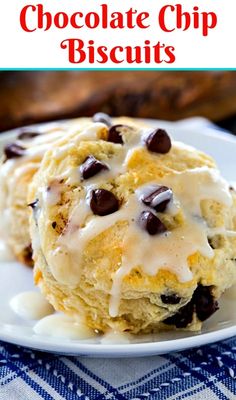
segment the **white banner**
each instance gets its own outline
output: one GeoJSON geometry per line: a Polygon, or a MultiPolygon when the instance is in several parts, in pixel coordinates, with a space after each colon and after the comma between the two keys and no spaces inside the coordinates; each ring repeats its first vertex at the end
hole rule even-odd
{"type": "Polygon", "coordinates": [[[130,0],[123,1],[117,0],[109,1],[89,0],[45,0],[41,2],[33,0],[11,0],[0,2],[0,28],[1,34],[0,49],[1,53],[0,68],[144,68],[236,68],[236,53],[235,49],[236,27],[235,19],[236,11],[236,2],[228,0],[185,0],[180,3],[175,1],[161,0],[156,1],[130,0]]]}

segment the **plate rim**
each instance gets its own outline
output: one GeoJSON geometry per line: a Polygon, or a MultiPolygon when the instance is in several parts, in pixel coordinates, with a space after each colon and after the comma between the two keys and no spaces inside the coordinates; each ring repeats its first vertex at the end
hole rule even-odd
{"type": "Polygon", "coordinates": [[[20,339],[16,336],[9,334],[4,334],[0,325],[0,340],[4,341],[11,344],[19,345],[32,350],[41,351],[52,352],[56,354],[72,355],[76,356],[105,357],[114,358],[139,357],[165,354],[168,352],[178,352],[205,345],[211,344],[226,339],[228,339],[236,335],[236,325],[229,327],[220,329],[215,331],[204,333],[198,333],[189,337],[158,342],[136,343],[120,344],[116,343],[110,344],[103,344],[99,343],[95,344],[79,342],[79,343],[75,340],[64,341],[63,347],[58,344],[56,338],[51,338],[51,340],[47,340],[47,336],[44,337],[35,335],[29,336],[25,335],[20,339]]]}

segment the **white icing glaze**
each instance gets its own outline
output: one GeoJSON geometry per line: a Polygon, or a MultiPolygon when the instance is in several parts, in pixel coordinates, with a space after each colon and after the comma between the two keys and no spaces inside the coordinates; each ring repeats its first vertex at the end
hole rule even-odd
{"type": "MultiPolygon", "coordinates": [[[[42,135],[37,136],[25,142],[24,140],[18,140],[15,142],[26,148],[24,155],[18,158],[10,159],[1,165],[0,172],[0,176],[6,178],[12,171],[22,165],[22,169],[18,172],[18,176],[25,173],[24,168],[25,166],[27,172],[27,168],[26,162],[34,161],[32,163],[38,163],[44,154],[55,141],[63,137],[65,133],[66,129],[66,125],[60,124],[62,125],[56,125],[53,127],[49,125],[48,130],[46,129],[47,125],[42,132],[42,135]]],[[[36,168],[39,164],[35,166],[36,168]]]]}
{"type": "MultiPolygon", "coordinates": [[[[137,129],[131,128],[125,128],[126,136],[124,137],[125,141],[125,146],[119,145],[119,149],[117,149],[117,154],[105,161],[105,163],[109,169],[89,179],[89,181],[84,180],[83,185],[87,191],[93,187],[97,187],[104,182],[112,179],[126,170],[126,164],[130,154],[133,150],[141,146],[141,140],[140,135],[137,135],[137,129]]],[[[99,131],[102,128],[106,128],[105,124],[99,123],[94,124],[96,125],[92,125],[80,132],[77,138],[73,138],[67,144],[63,145],[58,148],[54,149],[53,156],[58,159],[68,154],[69,150],[73,148],[77,145],[82,141],[97,140],[99,131]]],[[[82,180],[80,171],[79,166],[75,168],[70,168],[57,177],[58,180],[62,179],[66,179],[66,183],[73,184],[77,184],[82,180]]]]}
{"type": "Polygon", "coordinates": [[[40,292],[32,291],[28,291],[20,293],[11,299],[10,305],[14,312],[21,317],[26,319],[35,320],[40,319],[46,316],[54,313],[54,309],[49,303],[42,295],[40,292]]]}
{"type": "Polygon", "coordinates": [[[159,194],[158,196],[154,197],[153,202],[152,200],[153,207],[155,207],[162,202],[163,202],[169,199],[171,194],[171,190],[169,189],[159,194]]]}
{"type": "Polygon", "coordinates": [[[57,315],[48,316],[42,319],[36,323],[33,329],[36,334],[54,337],[57,338],[61,338],[74,340],[83,339],[88,339],[96,337],[96,333],[82,322],[83,321],[78,320],[74,320],[74,319],[68,316],[64,315],[59,315],[55,314],[57,315]]]}
{"type": "Polygon", "coordinates": [[[71,185],[75,185],[80,183],[81,177],[80,173],[79,168],[71,168],[66,170],[56,179],[60,180],[61,179],[65,179],[65,183],[71,185]]]}
{"type": "Polygon", "coordinates": [[[186,150],[194,153],[196,150],[193,146],[185,144],[185,143],[177,141],[173,141],[172,139],[172,144],[177,148],[181,150],[186,150]]]}
{"type": "Polygon", "coordinates": [[[2,240],[0,240],[0,262],[2,261],[6,262],[8,261],[12,261],[14,260],[14,256],[12,252],[6,243],[2,240]]]}
{"type": "MultiPolygon", "coordinates": [[[[165,269],[177,275],[181,282],[191,280],[192,274],[188,266],[188,257],[198,251],[201,255],[211,258],[214,254],[208,243],[208,234],[212,231],[206,225],[204,221],[199,219],[201,216],[201,200],[212,199],[228,206],[232,205],[232,198],[230,194],[227,182],[221,177],[218,171],[204,167],[179,173],[175,173],[157,181],[164,185],[171,187],[181,206],[185,215],[185,224],[164,235],[160,235],[151,237],[133,225],[129,228],[128,235],[124,240],[124,244],[122,265],[117,271],[113,280],[113,285],[111,293],[110,310],[110,315],[114,317],[118,314],[121,286],[123,278],[132,270],[133,266],[141,265],[144,272],[150,275],[155,275],[159,269],[165,269]],[[137,246],[137,243],[142,243],[142,246],[137,246]]],[[[141,193],[150,194],[149,185],[137,189],[138,198],[140,198],[141,193]]],[[[152,189],[156,186],[153,183],[152,189]]]]}
{"type": "Polygon", "coordinates": [[[67,154],[69,150],[74,148],[76,146],[82,141],[96,140],[98,139],[97,135],[99,131],[103,128],[107,128],[105,127],[107,126],[101,123],[92,123],[94,124],[89,124],[80,131],[76,137],[75,138],[72,131],[72,134],[71,139],[65,144],[64,144],[59,147],[55,147],[52,152],[52,156],[57,159],[61,158],[62,157],[67,154]]]}
{"type": "Polygon", "coordinates": [[[90,123],[89,126],[82,130],[79,135],[75,140],[75,144],[77,144],[82,141],[98,140],[98,132],[102,129],[107,128],[105,124],[101,123],[90,123]]]}
{"type": "MultiPolygon", "coordinates": [[[[58,125],[53,128],[49,129],[45,129],[42,131],[40,131],[40,134],[32,139],[31,140],[31,144],[33,141],[33,146],[45,145],[46,144],[51,143],[61,138],[63,133],[67,132],[66,131],[66,128],[63,127],[58,125]]],[[[23,141],[22,139],[21,144],[24,145],[25,143],[24,139],[23,141]]]]}
{"type": "Polygon", "coordinates": [[[201,200],[214,200],[227,206],[232,206],[232,197],[230,193],[228,184],[221,176],[218,170],[216,169],[205,167],[201,167],[186,171],[182,174],[181,172],[166,176],[161,182],[165,182],[165,185],[171,187],[176,197],[180,199],[182,208],[183,208],[193,215],[201,216],[201,200]]]}
{"type": "Polygon", "coordinates": [[[138,189],[136,194],[131,196],[126,204],[115,213],[102,217],[94,216],[85,223],[87,217],[92,214],[85,200],[78,205],[71,216],[66,233],[59,240],[59,246],[51,255],[49,263],[52,272],[56,279],[63,283],[76,285],[79,281],[79,268],[81,256],[86,245],[89,241],[119,221],[129,221],[129,227],[124,238],[122,265],[113,278],[113,286],[111,292],[110,314],[113,316],[117,315],[119,302],[120,287],[123,277],[129,273],[134,267],[140,265],[147,274],[154,275],[161,269],[167,269],[177,275],[180,281],[186,281],[191,279],[192,275],[189,269],[187,260],[190,255],[198,251],[203,255],[210,258],[214,253],[208,243],[207,237],[210,231],[201,218],[200,204],[203,199],[212,198],[226,205],[230,205],[232,200],[226,182],[219,175],[217,171],[205,167],[201,169],[179,173],[158,180],[157,184],[164,184],[172,188],[177,197],[175,202],[176,212],[180,209],[176,204],[181,204],[185,217],[185,224],[166,234],[151,237],[137,225],[137,217],[146,207],[138,200],[142,191],[147,193],[147,186],[138,189]],[[73,261],[66,271],[63,267],[66,258],[68,266],[68,253],[73,261]],[[194,183],[194,190],[191,190],[190,182],[194,183]],[[137,246],[137,243],[142,243],[142,246],[137,246]],[[204,189],[207,184],[206,192],[204,189]]]}
{"type": "Polygon", "coordinates": [[[52,131],[45,132],[45,134],[34,137],[31,141],[27,142],[23,141],[17,141],[17,144],[18,143],[24,147],[26,147],[26,150],[23,156],[17,159],[14,159],[14,163],[20,163],[23,161],[39,158],[41,159],[44,154],[54,142],[62,138],[65,133],[65,131],[62,127],[58,127],[58,128],[52,131]]]}
{"type": "Polygon", "coordinates": [[[61,198],[61,194],[63,189],[63,185],[57,180],[52,181],[49,186],[43,189],[42,193],[44,204],[48,204],[50,206],[56,205],[60,200],[61,198]]]}
{"type": "Polygon", "coordinates": [[[211,228],[207,229],[207,233],[208,237],[212,237],[216,235],[221,235],[229,237],[236,237],[236,231],[228,230],[223,227],[218,227],[220,228],[211,228]]]}
{"type": "Polygon", "coordinates": [[[100,342],[102,344],[127,344],[131,343],[131,335],[127,333],[114,331],[110,331],[102,336],[100,342]]]}
{"type": "Polygon", "coordinates": [[[133,225],[128,231],[128,233],[124,239],[124,244],[122,264],[113,278],[113,286],[111,292],[110,315],[115,317],[118,312],[122,280],[134,267],[140,265],[145,273],[151,276],[155,276],[159,270],[164,269],[176,274],[180,282],[185,282],[192,279],[192,274],[188,265],[188,257],[198,251],[205,256],[211,258],[214,254],[208,243],[206,232],[203,223],[189,219],[184,225],[168,233],[151,237],[144,231],[133,225]],[[137,242],[142,245],[137,246],[137,242]]]}

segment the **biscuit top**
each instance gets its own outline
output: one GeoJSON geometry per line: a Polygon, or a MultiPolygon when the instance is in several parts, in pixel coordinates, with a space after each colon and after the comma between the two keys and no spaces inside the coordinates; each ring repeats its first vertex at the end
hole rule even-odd
{"type": "MultiPolygon", "coordinates": [[[[4,153],[0,167],[0,187],[1,191],[0,204],[1,222],[0,233],[1,237],[7,239],[9,226],[11,222],[12,214],[12,207],[17,199],[14,198],[16,189],[21,181],[29,180],[39,168],[41,160],[44,154],[52,145],[55,141],[61,138],[65,135],[75,131],[75,130],[78,125],[78,119],[66,122],[60,122],[38,125],[34,127],[20,128],[15,130],[17,134],[13,142],[6,145],[4,149],[4,153]]],[[[79,120],[80,124],[84,124],[90,120],[85,118],[79,120]]]]}
{"type": "MultiPolygon", "coordinates": [[[[114,226],[126,225],[121,238],[117,229],[117,244],[121,255],[120,260],[112,275],[112,282],[110,306],[110,316],[115,317],[118,312],[122,281],[134,268],[141,268],[146,275],[155,276],[159,270],[167,270],[174,274],[180,282],[191,281],[192,274],[188,259],[196,253],[210,259],[215,255],[207,240],[218,231],[226,235],[235,233],[227,230],[224,225],[215,227],[208,226],[202,214],[202,202],[209,200],[221,204],[223,208],[232,206],[232,197],[227,183],[220,175],[212,159],[199,152],[193,148],[171,140],[168,134],[163,129],[143,128],[135,126],[117,125],[108,127],[102,123],[93,123],[80,132],[60,141],[45,156],[36,181],[39,186],[36,191],[39,224],[49,217],[54,230],[54,243],[45,255],[48,266],[55,279],[66,285],[75,286],[79,284],[81,266],[89,244],[101,235],[111,232],[114,226]],[[61,230],[56,230],[57,222],[52,221],[52,215],[65,212],[64,225],[61,230]],[[59,207],[60,211],[55,212],[55,207],[59,207]]],[[[47,246],[40,233],[41,245],[44,253],[47,246]]]]}

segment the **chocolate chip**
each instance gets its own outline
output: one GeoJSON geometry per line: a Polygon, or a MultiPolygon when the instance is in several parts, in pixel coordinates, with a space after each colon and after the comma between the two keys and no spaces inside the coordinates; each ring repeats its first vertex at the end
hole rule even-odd
{"type": "Polygon", "coordinates": [[[37,199],[33,202],[28,204],[28,206],[32,208],[33,209],[35,209],[37,207],[39,200],[37,199]]]}
{"type": "Polygon", "coordinates": [[[20,140],[24,140],[31,139],[40,135],[40,133],[27,131],[23,131],[23,132],[19,134],[17,138],[20,140]]]}
{"type": "Polygon", "coordinates": [[[33,254],[32,246],[31,244],[29,245],[28,246],[24,248],[23,253],[23,259],[25,264],[29,266],[33,266],[33,262],[32,258],[33,254]]]}
{"type": "Polygon", "coordinates": [[[34,221],[36,225],[37,226],[38,226],[38,222],[39,212],[38,214],[39,208],[39,201],[37,198],[35,201],[27,205],[32,208],[32,214],[34,221]]]}
{"type": "Polygon", "coordinates": [[[82,164],[80,168],[81,174],[83,179],[88,179],[99,173],[100,171],[109,169],[106,165],[98,160],[93,156],[92,155],[88,157],[87,157],[83,164],[82,164]]]}
{"type": "Polygon", "coordinates": [[[213,238],[208,238],[208,242],[209,246],[213,249],[215,249],[215,247],[213,243],[213,238]]]}
{"type": "Polygon", "coordinates": [[[112,120],[109,115],[101,112],[99,112],[95,114],[92,119],[94,123],[98,122],[103,123],[109,127],[113,126],[112,125],[112,120]]]}
{"type": "Polygon", "coordinates": [[[173,194],[172,190],[165,186],[157,186],[157,188],[153,191],[149,195],[141,197],[142,202],[146,205],[153,208],[158,212],[164,212],[168,204],[172,198],[173,194]]]}
{"type": "Polygon", "coordinates": [[[169,152],[171,148],[171,141],[169,136],[165,130],[161,129],[155,129],[146,139],[146,145],[149,151],[153,152],[158,153],[164,154],[169,152]]]}
{"type": "Polygon", "coordinates": [[[120,124],[119,125],[115,125],[110,128],[108,134],[108,141],[111,142],[119,144],[123,144],[124,143],[123,140],[120,130],[122,130],[120,129],[126,126],[120,124]]]}
{"type": "Polygon", "coordinates": [[[52,221],[52,228],[55,229],[57,225],[58,224],[54,221],[53,223],[52,221]]]}
{"type": "Polygon", "coordinates": [[[180,308],[176,314],[164,320],[163,322],[168,325],[174,325],[178,328],[185,328],[189,324],[192,322],[194,309],[194,305],[193,301],[191,301],[184,306],[180,308]]]}
{"type": "Polygon", "coordinates": [[[166,232],[166,228],[164,224],[160,221],[160,219],[155,216],[152,212],[147,211],[143,211],[140,216],[139,219],[139,225],[151,235],[161,234],[162,233],[166,232]]]}
{"type": "Polygon", "coordinates": [[[195,291],[193,297],[196,307],[196,312],[197,316],[200,321],[204,321],[210,317],[213,313],[219,309],[217,301],[214,298],[212,294],[212,287],[199,285],[195,291]]]}
{"type": "Polygon", "coordinates": [[[163,295],[165,294],[161,295],[161,299],[164,304],[170,304],[174,305],[179,303],[181,299],[180,297],[175,294],[167,295],[163,295]]]}
{"type": "Polygon", "coordinates": [[[170,317],[163,321],[165,323],[169,325],[174,325],[178,328],[185,328],[188,324],[192,322],[193,314],[195,310],[197,316],[200,321],[204,321],[212,315],[216,311],[219,309],[217,301],[214,298],[212,294],[212,286],[205,286],[199,285],[194,292],[191,301],[183,307],[179,309],[177,313],[171,317],[170,317]]]}
{"type": "Polygon", "coordinates": [[[107,190],[103,189],[97,189],[91,191],[90,207],[91,209],[95,215],[104,216],[110,214],[111,214],[117,211],[119,207],[119,202],[115,195],[111,192],[107,190]]]}
{"type": "Polygon", "coordinates": [[[24,154],[26,149],[23,147],[15,143],[11,143],[11,144],[6,145],[4,149],[4,153],[6,157],[6,159],[10,159],[22,157],[24,154]]]}

